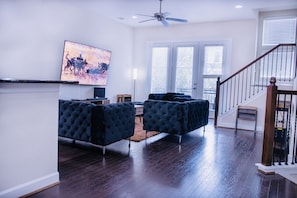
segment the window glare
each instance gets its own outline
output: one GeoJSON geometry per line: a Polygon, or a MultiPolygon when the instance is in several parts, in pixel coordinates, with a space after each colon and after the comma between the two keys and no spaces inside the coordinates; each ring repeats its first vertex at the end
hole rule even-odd
{"type": "Polygon", "coordinates": [[[204,75],[220,75],[222,74],[223,54],[223,46],[207,46],[205,47],[204,64],[204,75]]]}
{"type": "Polygon", "coordinates": [[[192,81],[193,67],[194,51],[194,47],[178,47],[177,50],[177,57],[176,70],[175,89],[176,92],[185,93],[183,94],[191,95],[192,93],[192,81]]]}
{"type": "Polygon", "coordinates": [[[167,79],[168,51],[168,47],[154,47],[152,50],[152,64],[151,91],[152,92],[156,93],[165,92],[167,91],[167,79]]]}

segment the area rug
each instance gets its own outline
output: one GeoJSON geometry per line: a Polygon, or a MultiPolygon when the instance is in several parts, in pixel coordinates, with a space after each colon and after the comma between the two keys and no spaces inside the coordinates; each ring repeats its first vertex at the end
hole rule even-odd
{"type": "Polygon", "coordinates": [[[146,132],[147,131],[143,130],[143,122],[142,118],[137,116],[135,119],[135,129],[134,134],[130,139],[130,140],[135,142],[139,142],[146,139],[147,138],[151,137],[156,135],[160,133],[159,132],[153,131],[151,131],[147,133],[147,137],[146,136],[146,132]]]}

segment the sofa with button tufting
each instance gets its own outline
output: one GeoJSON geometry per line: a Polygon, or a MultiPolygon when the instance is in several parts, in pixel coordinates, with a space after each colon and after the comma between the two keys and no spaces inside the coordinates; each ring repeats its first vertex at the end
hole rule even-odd
{"type": "MultiPolygon", "coordinates": [[[[118,141],[126,138],[130,138],[134,133],[135,121],[135,111],[134,106],[131,102],[123,103],[118,103],[98,105],[91,103],[76,101],[63,100],[59,100],[59,124],[58,133],[60,137],[68,138],[81,141],[88,142],[98,145],[103,146],[103,154],[105,154],[105,146],[118,141]]],[[[129,141],[129,148],[130,146],[130,139],[129,141]]]]}
{"type": "Polygon", "coordinates": [[[164,93],[160,94],[149,94],[149,99],[144,102],[143,129],[147,131],[156,131],[163,132],[176,135],[179,135],[179,143],[181,143],[182,134],[183,135],[208,124],[209,106],[209,101],[201,99],[193,99],[189,96],[183,94],[175,93],[164,93]]]}

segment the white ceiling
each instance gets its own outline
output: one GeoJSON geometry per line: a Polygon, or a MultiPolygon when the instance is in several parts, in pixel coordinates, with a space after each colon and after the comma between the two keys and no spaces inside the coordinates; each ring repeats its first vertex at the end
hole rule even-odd
{"type": "MultiPolygon", "coordinates": [[[[162,7],[162,12],[168,12],[170,13],[169,17],[187,19],[189,23],[229,20],[256,18],[258,11],[276,10],[280,10],[297,8],[297,0],[163,0],[162,7]],[[240,9],[235,8],[236,4],[244,6],[240,9]]],[[[137,27],[156,25],[162,25],[157,21],[151,21],[144,23],[137,23],[140,21],[148,19],[150,17],[138,17],[136,20],[131,18],[136,14],[141,14],[152,15],[157,12],[159,12],[159,0],[100,0],[97,1],[100,14],[116,21],[130,26],[137,27]]],[[[170,24],[178,24],[180,23],[170,21],[170,24]]]]}

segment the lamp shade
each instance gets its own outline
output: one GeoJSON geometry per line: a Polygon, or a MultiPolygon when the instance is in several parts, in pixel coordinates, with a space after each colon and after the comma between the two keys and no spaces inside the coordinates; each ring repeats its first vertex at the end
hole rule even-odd
{"type": "Polygon", "coordinates": [[[134,68],[133,71],[133,80],[136,80],[137,78],[138,71],[137,68],[134,68]]]}

